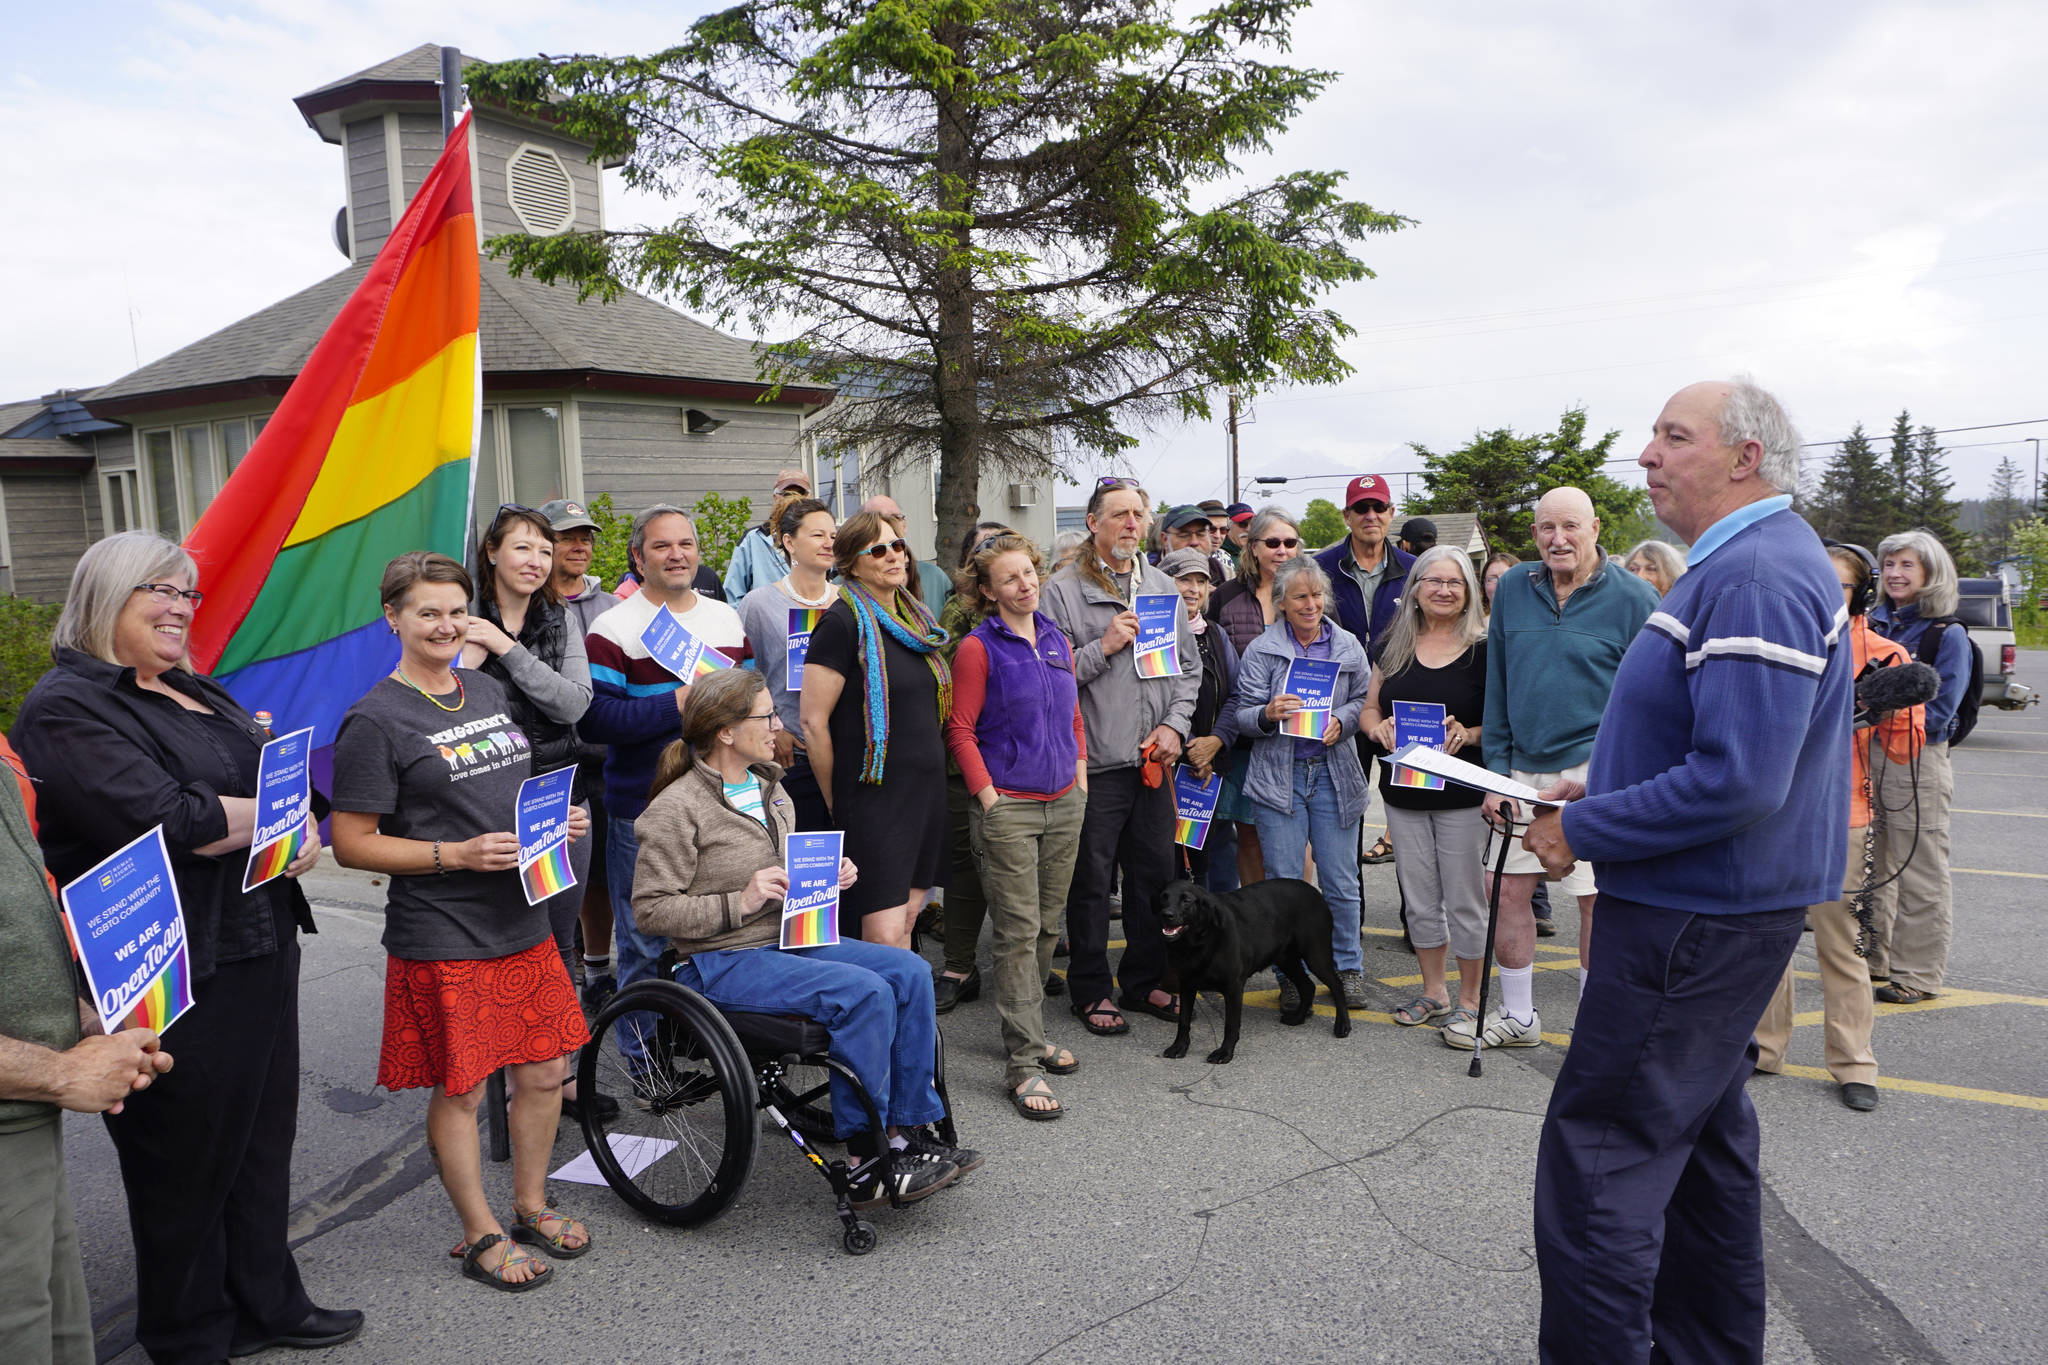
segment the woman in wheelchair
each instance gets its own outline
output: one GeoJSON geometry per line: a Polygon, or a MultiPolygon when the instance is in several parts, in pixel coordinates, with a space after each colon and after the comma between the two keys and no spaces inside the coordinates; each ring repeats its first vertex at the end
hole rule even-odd
{"type": "MultiPolygon", "coordinates": [[[[921,1199],[982,1164],[979,1153],[943,1144],[919,1129],[945,1116],[933,1079],[937,1029],[930,969],[921,957],[905,949],[857,941],[786,951],[778,947],[782,897],[787,889],[783,842],[795,823],[792,802],[780,786],[781,769],[772,760],[773,740],[780,723],[760,673],[727,668],[693,684],[683,708],[683,737],[661,755],[648,806],[637,822],[639,849],[632,902],[636,921],[647,933],[667,936],[680,958],[674,979],[730,1012],[808,1016],[828,1030],[831,1054],[856,1073],[872,1098],[887,1133],[874,1132],[849,1085],[832,1078],[834,1126],[856,1156],[878,1155],[885,1140],[894,1153],[855,1194],[855,1208],[921,1199]]],[[[858,872],[850,859],[842,861],[840,887],[852,886],[858,872]]]]}

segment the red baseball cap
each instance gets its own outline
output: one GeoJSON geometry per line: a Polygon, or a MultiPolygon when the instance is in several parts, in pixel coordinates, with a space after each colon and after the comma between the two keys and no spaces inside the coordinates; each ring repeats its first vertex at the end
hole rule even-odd
{"type": "Polygon", "coordinates": [[[1383,477],[1375,474],[1356,477],[1348,484],[1344,505],[1347,510],[1362,500],[1375,500],[1391,508],[1392,500],[1390,487],[1383,477]]]}

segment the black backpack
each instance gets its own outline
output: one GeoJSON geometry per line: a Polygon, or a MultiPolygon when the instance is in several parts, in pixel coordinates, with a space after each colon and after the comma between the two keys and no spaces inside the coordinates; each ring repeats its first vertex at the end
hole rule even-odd
{"type": "MultiPolygon", "coordinates": [[[[1950,744],[1959,744],[1970,734],[1978,720],[1983,681],[1983,657],[1977,643],[1965,633],[1970,652],[1970,667],[1968,681],[1964,694],[1958,704],[1949,740],[1950,744]]],[[[1958,617],[1950,616],[1931,620],[1919,643],[1916,655],[1916,661],[1935,667],[1943,634],[1948,627],[1964,628],[1958,617]]]]}

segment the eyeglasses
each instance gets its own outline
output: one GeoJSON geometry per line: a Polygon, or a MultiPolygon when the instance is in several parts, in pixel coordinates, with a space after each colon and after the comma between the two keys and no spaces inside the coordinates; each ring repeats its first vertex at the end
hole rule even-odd
{"type": "Polygon", "coordinates": [[[1362,499],[1348,507],[1350,512],[1361,515],[1369,513],[1384,514],[1391,510],[1389,504],[1373,500],[1366,500],[1362,499]]]}
{"type": "Polygon", "coordinates": [[[1138,487],[1138,481],[1134,478],[1123,476],[1103,476],[1097,479],[1097,489],[1130,488],[1138,487]]]}
{"type": "Polygon", "coordinates": [[[764,720],[768,722],[770,729],[776,728],[779,723],[779,713],[772,709],[766,713],[751,713],[742,719],[748,721],[764,720]]]}
{"type": "Polygon", "coordinates": [[[1269,549],[1279,549],[1283,548],[1292,549],[1296,548],[1302,543],[1298,538],[1290,537],[1267,537],[1255,542],[1269,549]]]}
{"type": "Polygon", "coordinates": [[[204,596],[201,591],[181,589],[170,583],[153,582],[136,585],[131,591],[151,593],[164,603],[173,603],[181,598],[196,608],[202,601],[204,596]]]}
{"type": "Polygon", "coordinates": [[[1439,578],[1431,577],[1416,580],[1418,586],[1424,588],[1445,590],[1462,589],[1465,585],[1463,580],[1458,578],[1439,578]]]}
{"type": "Polygon", "coordinates": [[[887,542],[879,542],[858,553],[879,560],[892,552],[908,554],[907,542],[902,537],[887,542]]]}

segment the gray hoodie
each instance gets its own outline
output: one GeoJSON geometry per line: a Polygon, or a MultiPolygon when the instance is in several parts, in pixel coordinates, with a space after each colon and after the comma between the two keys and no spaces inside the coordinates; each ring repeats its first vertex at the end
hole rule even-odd
{"type": "Polygon", "coordinates": [[[1091,772],[1139,766],[1141,744],[1162,723],[1187,738],[1201,682],[1201,659],[1174,581],[1156,568],[1139,562],[1138,593],[1175,597],[1177,649],[1182,672],[1174,678],[1139,678],[1130,645],[1105,659],[1101,639],[1113,619],[1129,607],[1080,574],[1073,563],[1053,575],[1043,591],[1041,607],[1072,641],[1091,772]]]}

